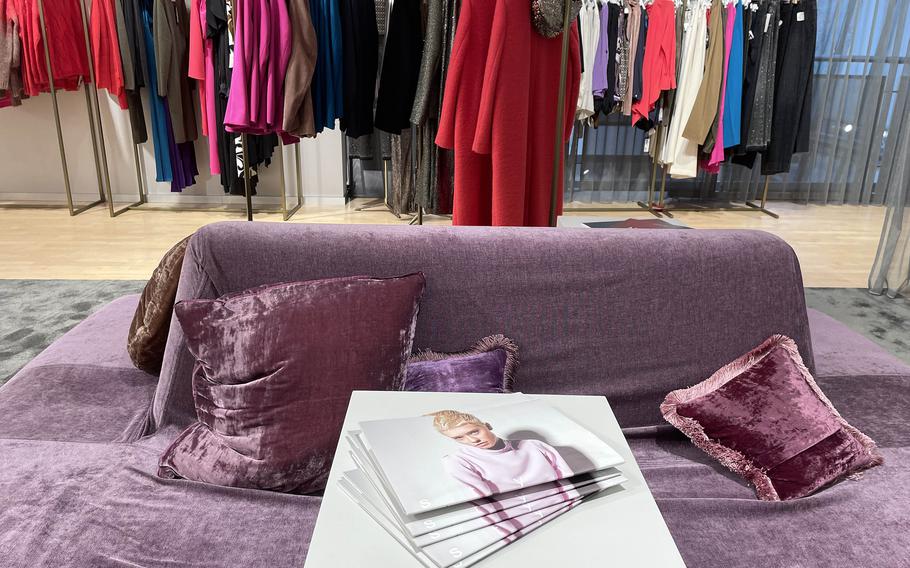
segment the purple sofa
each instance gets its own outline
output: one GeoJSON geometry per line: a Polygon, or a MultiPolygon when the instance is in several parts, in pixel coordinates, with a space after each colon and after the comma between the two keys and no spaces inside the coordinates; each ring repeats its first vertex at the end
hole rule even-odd
{"type": "MultiPolygon", "coordinates": [[[[806,311],[797,257],[783,241],[762,232],[514,229],[292,225],[234,222],[211,225],[196,233],[187,252],[177,299],[211,298],[265,283],[359,274],[388,277],[422,270],[429,280],[419,316],[415,348],[456,351],[486,335],[503,332],[519,344],[523,361],[517,387],[528,393],[595,394],[608,396],[687,565],[691,567],[910,567],[910,368],[827,316],[806,311]],[[807,498],[783,503],[757,501],[752,489],[708,458],[662,420],[658,407],[667,391],[695,384],[776,332],[792,337],[823,388],[846,419],[877,441],[887,462],[856,481],[846,481],[807,498]]],[[[192,362],[177,321],[172,324],[162,372],[157,378],[133,369],[126,355],[126,333],[137,298],[128,296],[111,304],[69,332],[0,389],[0,563],[4,566],[302,566],[321,498],[226,488],[155,477],[158,454],[194,416],[190,385],[192,362]]]]}

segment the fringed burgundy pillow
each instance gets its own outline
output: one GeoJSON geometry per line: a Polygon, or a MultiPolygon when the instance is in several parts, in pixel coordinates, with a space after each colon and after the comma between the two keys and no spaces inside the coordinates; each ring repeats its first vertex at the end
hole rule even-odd
{"type": "Polygon", "coordinates": [[[795,343],[787,337],[776,334],[754,350],[724,367],[698,385],[669,393],[660,407],[664,418],[688,436],[694,444],[755,486],[759,499],[772,501],[794,499],[806,496],[827,485],[883,462],[872,440],[845,421],[820,389],[802,361],[795,343]]]}
{"type": "Polygon", "coordinates": [[[175,313],[185,334],[188,349],[197,360],[193,377],[193,394],[198,420],[181,433],[160,458],[158,476],[170,478],[178,477],[220,485],[300,493],[323,490],[352,390],[387,390],[399,382],[411,352],[419,303],[426,282],[422,273],[395,278],[350,277],[263,286],[214,300],[193,300],[177,303],[175,313]]]}
{"type": "Polygon", "coordinates": [[[482,339],[466,350],[458,353],[439,353],[427,350],[422,351],[410,358],[404,380],[399,389],[404,391],[505,393],[512,392],[518,365],[518,347],[513,341],[501,335],[494,335],[482,339]]]}

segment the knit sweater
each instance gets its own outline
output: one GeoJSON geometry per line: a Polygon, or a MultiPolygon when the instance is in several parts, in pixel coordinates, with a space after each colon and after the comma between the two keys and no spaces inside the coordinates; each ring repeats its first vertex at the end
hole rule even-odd
{"type": "Polygon", "coordinates": [[[464,447],[456,454],[448,455],[443,458],[444,465],[448,473],[472,489],[480,496],[488,496],[518,489],[568,477],[573,474],[572,470],[556,450],[546,443],[536,440],[503,440],[505,446],[500,449],[483,449],[471,447],[464,447]]]}

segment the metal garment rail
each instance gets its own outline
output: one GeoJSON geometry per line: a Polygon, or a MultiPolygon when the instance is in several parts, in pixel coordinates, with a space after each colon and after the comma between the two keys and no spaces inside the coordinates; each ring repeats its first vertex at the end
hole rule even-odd
{"type": "MultiPolygon", "coordinates": [[[[257,209],[253,207],[252,202],[251,177],[249,171],[246,148],[247,144],[246,134],[241,134],[241,146],[243,154],[244,170],[244,195],[245,205],[243,210],[246,214],[247,220],[252,221],[255,213],[281,213],[284,221],[288,221],[299,211],[303,204],[301,159],[298,143],[290,145],[294,148],[295,159],[296,189],[296,203],[292,208],[288,209],[286,179],[284,160],[283,145],[279,143],[278,150],[278,166],[280,171],[281,201],[281,207],[277,209],[257,209]]],[[[126,208],[130,210],[143,211],[181,211],[204,212],[232,212],[237,210],[226,207],[197,207],[162,205],[151,205],[147,200],[147,195],[140,188],[140,202],[126,208]]],[[[144,189],[144,180],[139,183],[144,189]]],[[[138,165],[138,152],[136,156],[138,165]]]]}
{"type": "MultiPolygon", "coordinates": [[[[75,206],[74,203],[64,141],[60,119],[60,113],[48,39],[44,7],[44,0],[37,0],[39,16],[40,32],[49,84],[49,89],[52,101],[57,139],[64,185],[66,204],[70,216],[74,216],[105,202],[106,198],[97,150],[94,114],[88,89],[94,88],[94,77],[91,86],[84,84],[84,88],[92,142],[92,148],[99,193],[99,199],[83,206],[75,206]]],[[[61,205],[44,204],[14,203],[0,205],[3,208],[59,208],[61,205]]],[[[91,66],[91,52],[87,42],[86,47],[88,58],[91,66]]],[[[84,26],[87,41],[88,41],[88,29],[84,26]]]]}
{"type": "MultiPolygon", "coordinates": [[[[672,218],[672,211],[682,211],[705,212],[711,211],[750,212],[764,213],[776,219],[779,215],[767,209],[767,197],[770,178],[766,176],[760,205],[748,200],[744,206],[712,207],[667,207],[665,203],[666,167],[662,167],[663,173],[659,202],[654,203],[653,198],[656,180],[657,159],[653,163],[649,189],[648,205],[637,202],[638,207],[612,207],[572,208],[572,212],[602,212],[647,210],[659,217],[663,214],[672,218]]],[[[554,144],[553,168],[551,182],[551,203],[549,221],[550,226],[556,227],[558,202],[562,196],[559,190],[560,168],[560,159],[564,146],[564,118],[563,113],[566,95],[566,79],[569,49],[569,33],[565,33],[570,27],[572,2],[565,1],[562,40],[559,93],[556,114],[556,134],[554,144]]],[[[654,156],[659,154],[661,137],[658,129],[654,156]]]]}

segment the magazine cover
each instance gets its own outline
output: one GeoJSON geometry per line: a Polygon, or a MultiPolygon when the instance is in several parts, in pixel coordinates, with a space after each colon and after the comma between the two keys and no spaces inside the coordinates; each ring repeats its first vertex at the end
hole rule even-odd
{"type": "MultiPolygon", "coordinates": [[[[518,519],[539,511],[578,500],[584,497],[618,485],[625,481],[624,477],[620,476],[606,481],[584,485],[565,492],[500,511],[498,513],[477,518],[442,529],[414,538],[415,544],[420,547],[425,547],[435,544],[444,542],[455,537],[492,526],[501,527],[512,527],[518,524],[518,519]]],[[[523,527],[517,525],[516,530],[523,527]]]]}
{"type": "Polygon", "coordinates": [[[392,519],[388,510],[381,510],[374,505],[376,495],[369,495],[373,492],[369,488],[365,494],[352,482],[360,472],[355,471],[352,477],[343,476],[338,482],[342,492],[359,506],[393,538],[413,555],[415,559],[428,568],[467,568],[475,564],[570,510],[582,502],[585,498],[572,501],[548,515],[544,515],[512,533],[471,554],[468,553],[469,547],[456,549],[451,546],[449,552],[441,556],[441,561],[435,561],[420,548],[415,547],[392,519]]]}
{"type": "Polygon", "coordinates": [[[618,465],[623,461],[619,454],[592,433],[542,401],[528,401],[465,412],[459,409],[440,409],[423,416],[362,422],[360,428],[378,467],[380,476],[404,514],[409,515],[436,510],[448,506],[531,487],[618,465]]]}
{"type": "MultiPolygon", "coordinates": [[[[449,564],[446,568],[468,568],[509,545],[562,515],[570,511],[585,501],[584,499],[574,501],[559,509],[549,515],[538,520],[508,536],[498,540],[492,544],[475,553],[468,556],[462,556],[460,560],[453,564],[449,564]]],[[[440,563],[434,563],[438,566],[443,567],[440,563]]]]}
{"type": "Polygon", "coordinates": [[[376,505],[389,509],[403,526],[406,532],[415,538],[468,522],[486,518],[500,520],[515,516],[518,512],[518,508],[540,500],[554,498],[597,482],[602,487],[618,485],[627,480],[616,468],[609,468],[575,476],[494,496],[487,497],[415,515],[406,515],[399,510],[394,500],[390,498],[372,457],[359,431],[350,431],[347,436],[354,462],[364,475],[364,482],[372,485],[381,501],[376,505]]]}

